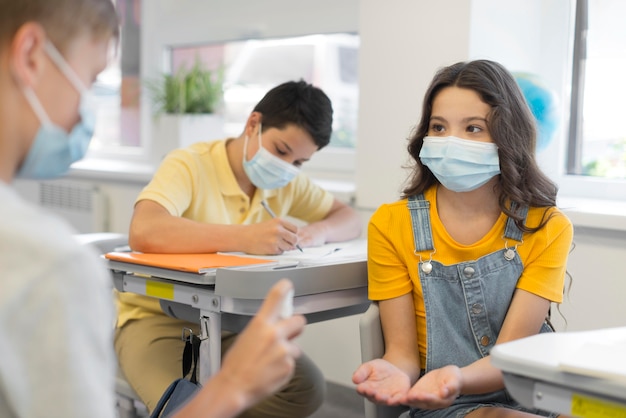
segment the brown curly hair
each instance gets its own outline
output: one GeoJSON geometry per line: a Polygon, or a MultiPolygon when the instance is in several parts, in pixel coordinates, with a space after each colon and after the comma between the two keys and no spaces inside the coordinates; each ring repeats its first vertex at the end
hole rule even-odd
{"type": "Polygon", "coordinates": [[[537,228],[530,228],[524,225],[521,217],[514,208],[524,205],[547,208],[556,206],[556,198],[558,187],[540,170],[535,159],[536,135],[535,120],[521,91],[511,73],[500,64],[489,60],[475,60],[457,63],[439,70],[434,77],[425,94],[420,121],[409,140],[408,151],[413,161],[412,172],[403,191],[403,198],[421,193],[433,185],[438,184],[438,180],[428,168],[421,163],[419,156],[424,138],[428,132],[433,102],[438,93],[446,87],[456,87],[474,90],[491,109],[487,117],[487,126],[491,136],[498,149],[501,173],[499,177],[499,205],[502,211],[514,220],[521,230],[531,232],[538,230],[548,221],[544,218],[537,228]]]}

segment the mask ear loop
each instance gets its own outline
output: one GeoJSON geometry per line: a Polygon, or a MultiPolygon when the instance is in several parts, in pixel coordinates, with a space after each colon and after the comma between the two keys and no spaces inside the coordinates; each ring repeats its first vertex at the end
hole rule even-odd
{"type": "Polygon", "coordinates": [[[53,43],[47,40],[44,45],[45,50],[49,57],[70,82],[79,93],[81,98],[79,108],[79,113],[85,124],[90,126],[93,131],[96,123],[95,117],[89,115],[90,113],[95,114],[97,110],[97,104],[92,93],[83,82],[72,67],[68,64],[66,60],[54,45],[53,43]]]}
{"type": "Polygon", "coordinates": [[[508,241],[503,234],[502,238],[505,242],[504,258],[508,261],[511,261],[515,256],[516,251],[518,246],[523,244],[523,238],[520,242],[516,243],[511,249],[508,245],[508,241]]]}
{"type": "Polygon", "coordinates": [[[54,45],[48,40],[45,44],[44,48],[49,56],[55,64],[66,76],[71,83],[76,88],[79,93],[83,94],[88,90],[82,81],[78,76],[75,70],[69,65],[65,59],[54,45]]]}
{"type": "Polygon", "coordinates": [[[242,159],[243,163],[246,163],[247,149],[247,147],[249,139],[248,135],[245,135],[243,151],[243,155],[242,159]]]}
{"type": "Polygon", "coordinates": [[[28,86],[23,89],[23,93],[26,99],[29,103],[34,112],[39,119],[42,125],[48,125],[52,124],[52,123],[48,115],[43,106],[39,100],[30,86],[28,86]]]}
{"type": "MultiPolygon", "coordinates": [[[[253,157],[249,160],[247,161],[250,161],[258,154],[262,147],[261,137],[262,125],[260,121],[259,124],[259,131],[258,138],[259,148],[253,157]]],[[[247,147],[249,140],[249,136],[247,135],[246,134],[244,142],[243,157],[243,161],[245,164],[246,160],[247,152],[247,147]]]]}
{"type": "Polygon", "coordinates": [[[414,250],[414,254],[419,257],[419,263],[417,264],[421,264],[421,268],[422,270],[425,274],[429,274],[432,270],[432,262],[433,256],[436,252],[435,248],[429,255],[429,260],[425,262],[423,261],[422,257],[418,252],[417,250],[414,250]]]}

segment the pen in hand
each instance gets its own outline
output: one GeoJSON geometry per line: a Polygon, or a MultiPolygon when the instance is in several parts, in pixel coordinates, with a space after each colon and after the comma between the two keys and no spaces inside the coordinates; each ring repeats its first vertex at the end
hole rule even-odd
{"type": "MultiPolygon", "coordinates": [[[[263,207],[268,213],[272,218],[276,218],[276,216],[274,212],[271,209],[265,200],[261,200],[261,204],[263,207]]],[[[302,248],[297,244],[296,243],[296,248],[301,252],[303,252],[302,248]]]]}

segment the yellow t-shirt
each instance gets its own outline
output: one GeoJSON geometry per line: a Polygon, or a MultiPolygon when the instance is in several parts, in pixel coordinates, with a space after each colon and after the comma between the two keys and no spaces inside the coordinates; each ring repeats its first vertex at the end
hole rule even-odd
{"type": "MultiPolygon", "coordinates": [[[[387,300],[412,292],[417,320],[417,332],[421,364],[425,364],[426,342],[426,323],[424,301],[417,266],[421,256],[423,260],[429,260],[431,251],[414,253],[414,240],[410,212],[406,199],[381,206],[370,219],[368,230],[368,263],[369,299],[374,300],[387,300]]],[[[570,220],[556,208],[549,208],[546,217],[552,215],[547,224],[534,234],[524,233],[522,243],[518,245],[517,250],[524,267],[516,287],[558,303],[562,301],[567,258],[571,245],[573,230],[570,220]]],[[[440,220],[436,205],[436,187],[432,187],[424,193],[425,199],[431,202],[430,215],[435,252],[433,259],[445,265],[450,265],[477,259],[492,252],[503,249],[505,245],[504,233],[507,217],[503,212],[490,231],[476,243],[469,245],[461,245],[448,234],[440,220]]],[[[546,208],[529,208],[526,225],[533,227],[539,225],[546,208]]],[[[513,247],[518,241],[508,240],[508,246],[513,247]]]]}
{"type": "MultiPolygon", "coordinates": [[[[260,202],[264,198],[278,217],[292,217],[310,223],[324,219],[330,210],[334,199],[333,195],[316,185],[307,177],[301,173],[287,185],[279,189],[269,190],[257,189],[252,200],[240,189],[228,161],[226,150],[226,139],[212,142],[201,142],[184,149],[177,149],[168,154],[150,182],[138,196],[137,201],[148,199],[159,203],[171,214],[200,222],[218,224],[251,224],[269,219],[270,215],[261,207],[260,202]]],[[[118,318],[117,325],[121,326],[129,320],[142,318],[163,313],[157,299],[124,292],[117,292],[118,318]]]]}

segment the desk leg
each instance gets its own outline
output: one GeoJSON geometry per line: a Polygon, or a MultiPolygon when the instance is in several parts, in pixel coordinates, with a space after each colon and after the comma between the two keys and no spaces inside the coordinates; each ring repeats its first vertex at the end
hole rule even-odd
{"type": "Polygon", "coordinates": [[[201,311],[201,340],[199,360],[199,381],[203,383],[220,368],[221,362],[221,315],[219,312],[205,311],[201,311]]]}

